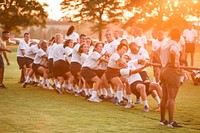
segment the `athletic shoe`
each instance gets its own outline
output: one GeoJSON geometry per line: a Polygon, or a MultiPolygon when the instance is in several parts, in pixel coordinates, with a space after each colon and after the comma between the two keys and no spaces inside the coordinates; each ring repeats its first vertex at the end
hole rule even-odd
{"type": "Polygon", "coordinates": [[[90,97],[88,100],[88,101],[93,102],[100,102],[100,99],[97,97],[90,97]]]}
{"type": "Polygon", "coordinates": [[[25,81],[22,85],[23,88],[26,88],[27,83],[25,81]]]}
{"type": "Polygon", "coordinates": [[[165,126],[163,125],[168,125],[170,123],[166,120],[162,121],[160,121],[160,125],[165,126]]]}
{"type": "Polygon", "coordinates": [[[144,106],[144,112],[149,112],[149,107],[148,106],[144,106]]]}
{"type": "Polygon", "coordinates": [[[92,96],[90,95],[86,95],[85,98],[86,100],[90,100],[88,99],[92,96]]]}
{"type": "Polygon", "coordinates": [[[133,108],[134,107],[134,103],[130,102],[129,101],[125,107],[126,108],[133,108]]]}
{"type": "Polygon", "coordinates": [[[139,97],[138,100],[137,98],[135,104],[140,104],[141,102],[139,97]]]}
{"type": "Polygon", "coordinates": [[[123,100],[117,103],[116,104],[120,106],[124,106],[128,103],[127,102],[123,100]]]}
{"type": "Polygon", "coordinates": [[[99,98],[103,100],[105,99],[104,96],[104,95],[99,96],[99,98]]]}
{"type": "Polygon", "coordinates": [[[108,96],[104,98],[104,101],[108,101],[111,102],[113,98],[108,96]]]}
{"type": "Polygon", "coordinates": [[[46,87],[50,90],[54,90],[55,89],[51,86],[46,87]]]}
{"type": "Polygon", "coordinates": [[[171,128],[179,128],[183,126],[179,125],[174,121],[175,122],[170,123],[169,122],[167,126],[171,128]]]}
{"type": "Polygon", "coordinates": [[[114,97],[113,103],[116,104],[120,103],[119,102],[118,98],[116,97],[114,97]]]}
{"type": "Polygon", "coordinates": [[[78,92],[80,93],[75,93],[75,96],[81,96],[81,93],[83,92],[78,92]]]}
{"type": "Polygon", "coordinates": [[[55,90],[56,90],[58,94],[63,94],[62,90],[58,88],[55,88],[55,90]]]}

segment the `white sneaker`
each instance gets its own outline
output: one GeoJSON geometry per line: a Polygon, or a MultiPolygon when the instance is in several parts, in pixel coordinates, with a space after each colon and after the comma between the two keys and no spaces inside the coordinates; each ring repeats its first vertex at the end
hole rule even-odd
{"type": "Polygon", "coordinates": [[[134,103],[130,102],[129,101],[125,107],[126,108],[133,108],[134,107],[134,103]]]}
{"type": "Polygon", "coordinates": [[[41,88],[47,89],[47,88],[44,84],[40,83],[37,85],[37,86],[41,88]]]}
{"type": "Polygon", "coordinates": [[[51,86],[46,87],[50,90],[54,90],[55,89],[51,86]]]}
{"type": "Polygon", "coordinates": [[[100,102],[99,98],[95,97],[90,97],[88,100],[91,102],[100,102]]]}

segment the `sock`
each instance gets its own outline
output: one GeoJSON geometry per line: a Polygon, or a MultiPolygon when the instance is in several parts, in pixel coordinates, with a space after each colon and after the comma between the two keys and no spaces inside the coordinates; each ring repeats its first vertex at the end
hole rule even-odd
{"type": "Polygon", "coordinates": [[[114,97],[117,97],[117,92],[114,92],[114,97]]]}
{"type": "Polygon", "coordinates": [[[85,95],[87,95],[88,97],[89,93],[87,88],[86,88],[84,88],[85,95]]]}
{"type": "Polygon", "coordinates": [[[102,87],[99,91],[99,93],[100,97],[102,95],[104,95],[102,87]]]}
{"type": "Polygon", "coordinates": [[[50,83],[49,79],[46,79],[46,83],[48,87],[51,86],[50,83]]]}
{"type": "Polygon", "coordinates": [[[123,95],[123,91],[117,91],[117,97],[120,103],[123,99],[122,97],[123,95]]]}
{"type": "Polygon", "coordinates": [[[156,82],[156,79],[154,75],[153,78],[153,82],[156,82]]]}
{"type": "Polygon", "coordinates": [[[30,77],[28,75],[26,78],[26,81],[24,82],[29,83],[30,81],[30,77]]]}
{"type": "Polygon", "coordinates": [[[107,96],[107,92],[106,88],[103,88],[103,92],[104,96],[106,96],[107,98],[108,94],[107,96]]]}
{"type": "Polygon", "coordinates": [[[96,91],[92,91],[92,98],[97,97],[97,92],[96,91]]]}
{"type": "Polygon", "coordinates": [[[132,103],[132,95],[130,94],[128,94],[127,97],[129,103],[132,103]]]}
{"type": "Polygon", "coordinates": [[[180,82],[184,82],[184,76],[180,76],[180,82]]]}
{"type": "Polygon", "coordinates": [[[89,88],[89,93],[91,96],[93,91],[92,88],[89,88]]]}
{"type": "Polygon", "coordinates": [[[149,106],[147,100],[143,101],[144,106],[150,107],[149,106]]]}
{"type": "Polygon", "coordinates": [[[112,92],[110,88],[109,87],[107,90],[107,95],[110,97],[114,96],[112,94],[112,92]]]}
{"type": "Polygon", "coordinates": [[[61,85],[58,83],[57,82],[56,88],[61,89],[61,85]]]}
{"type": "Polygon", "coordinates": [[[55,86],[57,86],[57,79],[52,80],[54,81],[55,86]]]}
{"type": "Polygon", "coordinates": [[[160,98],[157,96],[155,97],[154,98],[159,105],[160,103],[160,98]]]}

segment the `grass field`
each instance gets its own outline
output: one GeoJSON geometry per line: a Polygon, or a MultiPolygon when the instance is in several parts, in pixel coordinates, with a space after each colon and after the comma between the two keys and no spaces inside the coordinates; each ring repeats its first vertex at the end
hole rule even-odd
{"type": "MultiPolygon", "coordinates": [[[[20,73],[16,61],[16,52],[15,52],[8,55],[11,61],[11,65],[6,67],[4,83],[9,89],[0,89],[0,133],[70,133],[74,132],[89,133],[146,133],[150,132],[155,133],[175,132],[184,133],[194,132],[195,133],[200,132],[200,85],[196,86],[193,85],[192,81],[187,81],[180,89],[176,101],[175,120],[181,124],[184,128],[172,129],[159,125],[159,120],[160,116],[158,112],[154,112],[157,105],[153,99],[149,96],[150,112],[148,113],[144,113],[142,104],[138,105],[132,109],[125,109],[124,107],[118,106],[108,102],[96,103],[90,103],[83,98],[68,94],[58,95],[55,91],[45,90],[40,88],[27,86],[27,88],[22,88],[21,84],[17,83],[20,73]]],[[[195,66],[200,65],[200,58],[199,46],[198,48],[198,52],[195,56],[196,63],[195,66]]],[[[13,52],[17,48],[12,46],[13,52]]],[[[150,75],[152,75],[150,67],[149,69],[150,75]]]]}

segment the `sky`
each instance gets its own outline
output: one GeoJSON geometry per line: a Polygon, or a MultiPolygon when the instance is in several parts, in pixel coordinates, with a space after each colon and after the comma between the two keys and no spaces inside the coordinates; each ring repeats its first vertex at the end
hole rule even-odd
{"type": "Polygon", "coordinates": [[[62,16],[63,15],[61,10],[60,3],[64,0],[38,0],[41,4],[45,2],[46,3],[50,6],[46,7],[45,8],[45,9],[48,13],[49,14],[48,18],[55,20],[59,20],[62,16]]]}

